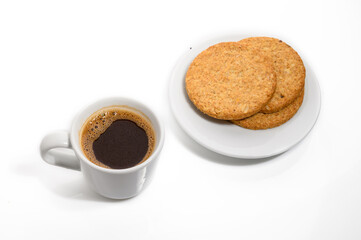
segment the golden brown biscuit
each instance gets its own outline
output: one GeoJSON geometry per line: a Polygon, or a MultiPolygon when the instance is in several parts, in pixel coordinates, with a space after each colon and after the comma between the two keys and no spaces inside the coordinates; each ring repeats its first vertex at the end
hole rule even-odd
{"type": "Polygon", "coordinates": [[[266,106],[260,111],[266,113],[271,113],[279,111],[293,102],[299,95],[304,86],[305,80],[305,68],[301,58],[293,48],[280,40],[275,38],[263,37],[252,37],[241,40],[240,43],[245,44],[252,48],[260,50],[262,54],[264,54],[272,59],[274,64],[274,68],[277,76],[277,85],[276,90],[272,98],[266,106]]]}
{"type": "Polygon", "coordinates": [[[278,112],[268,114],[264,113],[257,113],[254,115],[250,117],[240,120],[230,121],[233,123],[242,127],[255,130],[273,128],[279,126],[283,124],[292,118],[296,113],[302,104],[304,95],[304,90],[302,90],[301,94],[296,98],[294,102],[289,105],[278,112]]]}
{"type": "Polygon", "coordinates": [[[243,46],[239,43],[235,42],[224,42],[212,46],[202,52],[194,59],[189,68],[186,75],[186,88],[189,98],[198,109],[204,113],[214,118],[228,120],[241,119],[252,115],[260,111],[267,103],[271,99],[276,87],[276,77],[273,69],[273,65],[270,59],[260,54],[254,50],[243,46]]]}

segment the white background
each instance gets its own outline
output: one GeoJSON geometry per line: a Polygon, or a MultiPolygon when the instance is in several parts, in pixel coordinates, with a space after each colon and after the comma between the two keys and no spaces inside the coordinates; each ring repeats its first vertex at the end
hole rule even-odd
{"type": "Polygon", "coordinates": [[[0,239],[275,239],[279,240],[288,239],[361,239],[361,106],[361,1],[221,1],[217,2],[209,1],[143,1],[20,1],[0,1],[0,123],[1,127],[0,144],[1,151],[0,164],[0,239]],[[294,46],[317,75],[322,90],[322,107],[318,122],[307,138],[289,151],[269,161],[232,159],[213,153],[198,145],[183,132],[172,117],[168,103],[167,90],[170,73],[178,58],[194,44],[219,35],[236,33],[279,37],[294,46]],[[41,160],[38,149],[42,136],[55,129],[67,129],[76,112],[92,101],[109,96],[129,96],[148,103],[154,107],[166,124],[166,140],[155,177],[150,186],[137,197],[124,201],[107,200],[94,193],[85,185],[81,173],[48,165],[41,160]]]}

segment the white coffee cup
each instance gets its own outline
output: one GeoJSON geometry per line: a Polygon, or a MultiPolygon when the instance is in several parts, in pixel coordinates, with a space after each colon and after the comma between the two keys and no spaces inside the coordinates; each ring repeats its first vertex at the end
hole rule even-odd
{"type": "Polygon", "coordinates": [[[81,170],[84,176],[86,181],[94,191],[105,197],[116,199],[124,199],[133,197],[140,193],[143,188],[148,184],[151,179],[164,142],[164,127],[162,123],[149,107],[137,101],[127,98],[115,97],[100,100],[83,109],[74,119],[70,132],[66,131],[61,131],[48,134],[43,139],[40,146],[41,155],[44,161],[50,164],[76,170],[81,170]],[[91,114],[105,107],[115,105],[123,105],[126,109],[128,105],[130,111],[136,111],[139,115],[144,116],[149,119],[153,127],[155,134],[155,147],[153,152],[147,160],[140,164],[130,168],[124,169],[109,169],[101,167],[89,161],[83,153],[81,149],[79,138],[80,131],[83,124],[91,114]]]}

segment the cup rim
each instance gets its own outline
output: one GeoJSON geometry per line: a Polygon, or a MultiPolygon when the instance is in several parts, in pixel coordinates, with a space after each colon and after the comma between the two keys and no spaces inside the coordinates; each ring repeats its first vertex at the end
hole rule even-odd
{"type": "MultiPolygon", "coordinates": [[[[164,144],[164,139],[165,135],[163,122],[159,119],[156,113],[147,105],[137,100],[127,97],[106,97],[108,98],[103,98],[93,102],[82,108],[75,117],[72,124],[70,135],[70,139],[73,150],[75,151],[80,161],[82,161],[90,167],[97,170],[108,173],[117,174],[123,174],[127,173],[134,172],[146,166],[152,162],[158,156],[162,149],[164,144]],[[140,106],[148,111],[153,115],[156,122],[159,126],[159,136],[156,136],[159,140],[154,150],[150,156],[142,163],[129,168],[121,169],[110,169],[99,166],[92,162],[85,156],[80,147],[80,143],[75,140],[75,134],[79,134],[78,133],[77,129],[75,129],[80,117],[85,110],[89,107],[103,101],[128,101],[140,106]]],[[[139,109],[134,108],[139,111],[149,118],[149,116],[139,109]]]]}

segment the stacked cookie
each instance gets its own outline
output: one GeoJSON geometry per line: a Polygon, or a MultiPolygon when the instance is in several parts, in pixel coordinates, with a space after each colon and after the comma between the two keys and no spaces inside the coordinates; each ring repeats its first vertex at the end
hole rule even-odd
{"type": "Polygon", "coordinates": [[[299,55],[290,46],[278,39],[265,37],[252,37],[236,42],[225,42],[214,45],[199,54],[192,62],[186,74],[186,88],[189,98],[200,111],[214,118],[230,121],[235,124],[248,129],[264,129],[276,127],[286,122],[296,114],[303,101],[305,77],[305,68],[299,55]]]}

